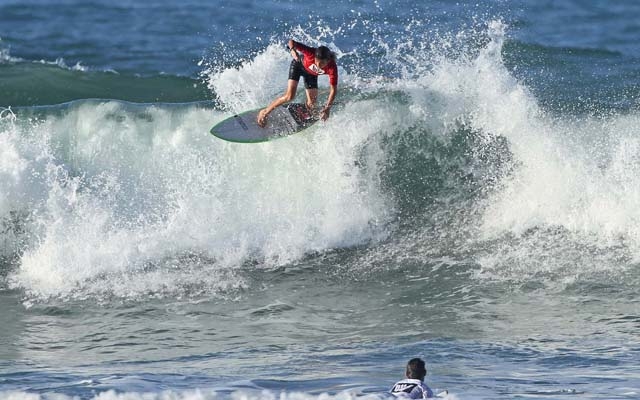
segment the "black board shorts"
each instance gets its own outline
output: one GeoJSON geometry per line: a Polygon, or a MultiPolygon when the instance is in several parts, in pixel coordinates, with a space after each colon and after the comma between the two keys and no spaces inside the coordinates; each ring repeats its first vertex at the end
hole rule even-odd
{"type": "Polygon", "coordinates": [[[288,79],[297,81],[298,83],[301,76],[304,78],[305,86],[306,89],[318,89],[318,75],[313,75],[306,71],[301,61],[292,60],[289,70],[289,77],[288,79]]]}

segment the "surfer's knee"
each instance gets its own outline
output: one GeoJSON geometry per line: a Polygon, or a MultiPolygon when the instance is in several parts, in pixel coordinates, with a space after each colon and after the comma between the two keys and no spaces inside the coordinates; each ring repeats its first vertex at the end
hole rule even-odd
{"type": "Polygon", "coordinates": [[[280,98],[285,102],[289,102],[294,99],[295,95],[295,93],[290,93],[292,92],[288,91],[280,98]]]}

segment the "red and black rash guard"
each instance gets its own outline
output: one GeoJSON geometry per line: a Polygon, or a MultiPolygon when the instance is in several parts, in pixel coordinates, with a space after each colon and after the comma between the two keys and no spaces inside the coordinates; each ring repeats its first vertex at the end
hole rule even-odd
{"type": "Polygon", "coordinates": [[[338,80],[338,71],[336,62],[332,58],[322,70],[315,63],[315,54],[316,48],[310,47],[298,42],[293,41],[294,49],[302,53],[303,57],[302,62],[304,67],[307,72],[313,75],[329,75],[329,82],[331,86],[337,86],[338,80]]]}

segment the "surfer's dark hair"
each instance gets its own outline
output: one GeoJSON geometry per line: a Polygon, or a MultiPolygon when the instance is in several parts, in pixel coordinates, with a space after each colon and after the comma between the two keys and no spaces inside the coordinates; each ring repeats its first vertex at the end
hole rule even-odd
{"type": "Polygon", "coordinates": [[[427,373],[425,363],[422,359],[418,358],[412,358],[407,364],[406,370],[406,374],[407,378],[423,380],[427,373]]]}
{"type": "Polygon", "coordinates": [[[321,46],[316,49],[315,53],[315,57],[320,60],[329,60],[333,59],[334,55],[333,54],[328,47],[324,46],[321,46]]]}

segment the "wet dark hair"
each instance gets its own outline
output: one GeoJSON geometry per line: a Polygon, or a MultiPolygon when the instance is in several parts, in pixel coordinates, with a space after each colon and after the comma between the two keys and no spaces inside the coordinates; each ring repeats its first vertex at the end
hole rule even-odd
{"type": "Polygon", "coordinates": [[[427,373],[425,363],[422,359],[418,358],[414,358],[409,361],[406,368],[406,374],[407,378],[423,380],[427,373]]]}
{"type": "Polygon", "coordinates": [[[333,54],[328,47],[324,46],[321,46],[316,49],[315,53],[315,57],[320,60],[328,60],[326,61],[333,59],[333,54]]]}

